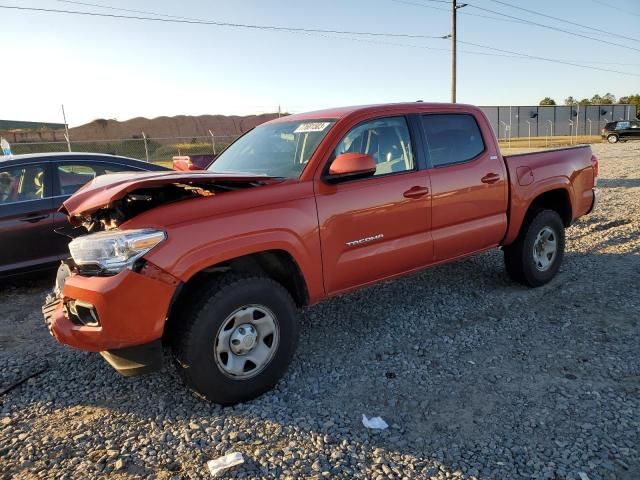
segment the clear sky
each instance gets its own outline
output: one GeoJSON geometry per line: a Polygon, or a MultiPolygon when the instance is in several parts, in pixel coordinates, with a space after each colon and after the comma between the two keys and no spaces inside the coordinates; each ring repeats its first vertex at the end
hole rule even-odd
{"type": "MultiPolygon", "coordinates": [[[[69,124],[74,126],[99,118],[127,119],[132,117],[186,114],[244,114],[277,110],[277,105],[294,112],[333,106],[396,101],[449,101],[450,91],[450,40],[435,39],[360,37],[358,41],[338,35],[314,35],[201,25],[178,24],[19,11],[0,9],[0,119],[61,122],[60,104],[64,103],[69,124]]],[[[640,92],[640,1],[636,0],[510,0],[506,2],[639,40],[623,39],[516,10],[490,0],[469,0],[470,5],[459,10],[458,33],[460,40],[533,55],[579,62],[613,62],[626,64],[590,63],[594,66],[638,74],[630,76],[526,59],[471,54],[485,49],[459,44],[458,67],[458,101],[482,105],[536,104],[544,96],[552,96],[559,104],[569,95],[579,98],[610,92],[617,96],[640,92]],[[616,47],[542,28],[470,15],[496,16],[471,5],[574,31],[637,49],[616,47]]],[[[83,0],[91,3],[216,21],[340,30],[435,35],[450,34],[449,4],[425,0],[406,0],[436,8],[427,8],[391,0],[180,0],[83,0]]],[[[51,0],[0,0],[1,5],[89,11],[128,15],[136,14],[51,0]]]]}

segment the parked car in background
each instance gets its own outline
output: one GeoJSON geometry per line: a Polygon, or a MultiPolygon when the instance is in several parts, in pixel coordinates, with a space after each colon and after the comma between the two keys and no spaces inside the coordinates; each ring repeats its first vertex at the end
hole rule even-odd
{"type": "MultiPolygon", "coordinates": [[[[172,345],[180,374],[192,389],[211,400],[225,405],[249,400],[272,388],[287,368],[298,341],[297,308],[362,287],[495,248],[502,248],[507,272],[516,281],[535,288],[552,280],[561,266],[565,245],[565,228],[594,208],[598,162],[589,145],[503,157],[489,122],[480,108],[459,104],[415,103],[344,108],[287,116],[260,125],[231,144],[205,172],[171,172],[97,178],[63,204],[72,224],[82,225],[86,233],[70,242],[71,259],[62,264],[56,288],[43,307],[45,322],[57,341],[84,350],[98,352],[121,373],[134,376],[162,365],[162,342],[172,345]]],[[[473,285],[461,278],[461,289],[473,289],[473,285]]]]}
{"type": "Polygon", "coordinates": [[[640,121],[616,121],[607,123],[601,133],[602,138],[607,140],[610,143],[616,143],[620,141],[624,142],[628,140],[634,140],[632,139],[640,140],[640,121]]]}
{"type": "Polygon", "coordinates": [[[81,187],[97,176],[109,173],[121,172],[166,171],[165,167],[128,158],[102,154],[78,153],[55,153],[17,155],[0,162],[0,277],[50,267],[68,256],[69,238],[55,231],[69,226],[66,216],[57,211],[62,203],[81,187]]]}
{"type": "Polygon", "coordinates": [[[215,158],[215,154],[196,154],[198,155],[178,156],[173,156],[173,169],[180,171],[206,170],[215,158]]]}

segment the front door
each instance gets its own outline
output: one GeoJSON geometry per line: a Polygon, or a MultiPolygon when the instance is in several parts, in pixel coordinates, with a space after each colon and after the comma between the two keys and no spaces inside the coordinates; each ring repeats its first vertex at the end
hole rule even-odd
{"type": "Polygon", "coordinates": [[[54,239],[53,224],[53,215],[54,209],[49,172],[47,164],[29,164],[20,166],[0,167],[0,272],[32,267],[57,260],[57,256],[50,251],[54,239]]]}
{"type": "Polygon", "coordinates": [[[372,177],[333,184],[320,180],[315,188],[321,238],[325,286],[328,294],[333,294],[427,265],[432,259],[432,245],[430,233],[430,207],[429,178],[426,172],[417,168],[414,148],[405,116],[374,119],[357,125],[346,134],[334,150],[331,160],[341,153],[364,153],[372,156],[377,164],[376,174],[372,177]]]}
{"type": "Polygon", "coordinates": [[[507,228],[507,217],[508,189],[506,167],[498,152],[493,150],[494,141],[483,140],[493,134],[487,125],[482,130],[473,114],[436,114],[421,115],[429,160],[432,191],[432,231],[435,261],[443,261],[498,245],[505,235],[507,228]]]}

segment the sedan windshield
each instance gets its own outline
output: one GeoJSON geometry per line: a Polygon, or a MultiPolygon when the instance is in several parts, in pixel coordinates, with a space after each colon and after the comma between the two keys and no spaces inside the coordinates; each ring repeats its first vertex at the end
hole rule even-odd
{"type": "Polygon", "coordinates": [[[298,178],[319,144],[335,122],[334,120],[314,120],[312,121],[301,121],[281,122],[259,126],[243,136],[231,145],[208,167],[209,171],[217,173],[248,173],[273,177],[298,178]]]}

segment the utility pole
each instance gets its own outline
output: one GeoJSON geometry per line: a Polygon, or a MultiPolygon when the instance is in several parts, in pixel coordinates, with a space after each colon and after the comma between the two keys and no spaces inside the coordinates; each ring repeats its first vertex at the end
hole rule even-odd
{"type": "Polygon", "coordinates": [[[456,57],[457,23],[457,0],[452,0],[452,59],[451,82],[451,103],[456,103],[456,72],[457,68],[456,63],[456,57]]]}
{"type": "Polygon", "coordinates": [[[450,36],[452,40],[452,54],[451,77],[451,103],[456,103],[457,67],[457,10],[468,5],[464,3],[457,4],[457,0],[452,0],[452,27],[451,34],[441,38],[447,38],[450,36]]]}

